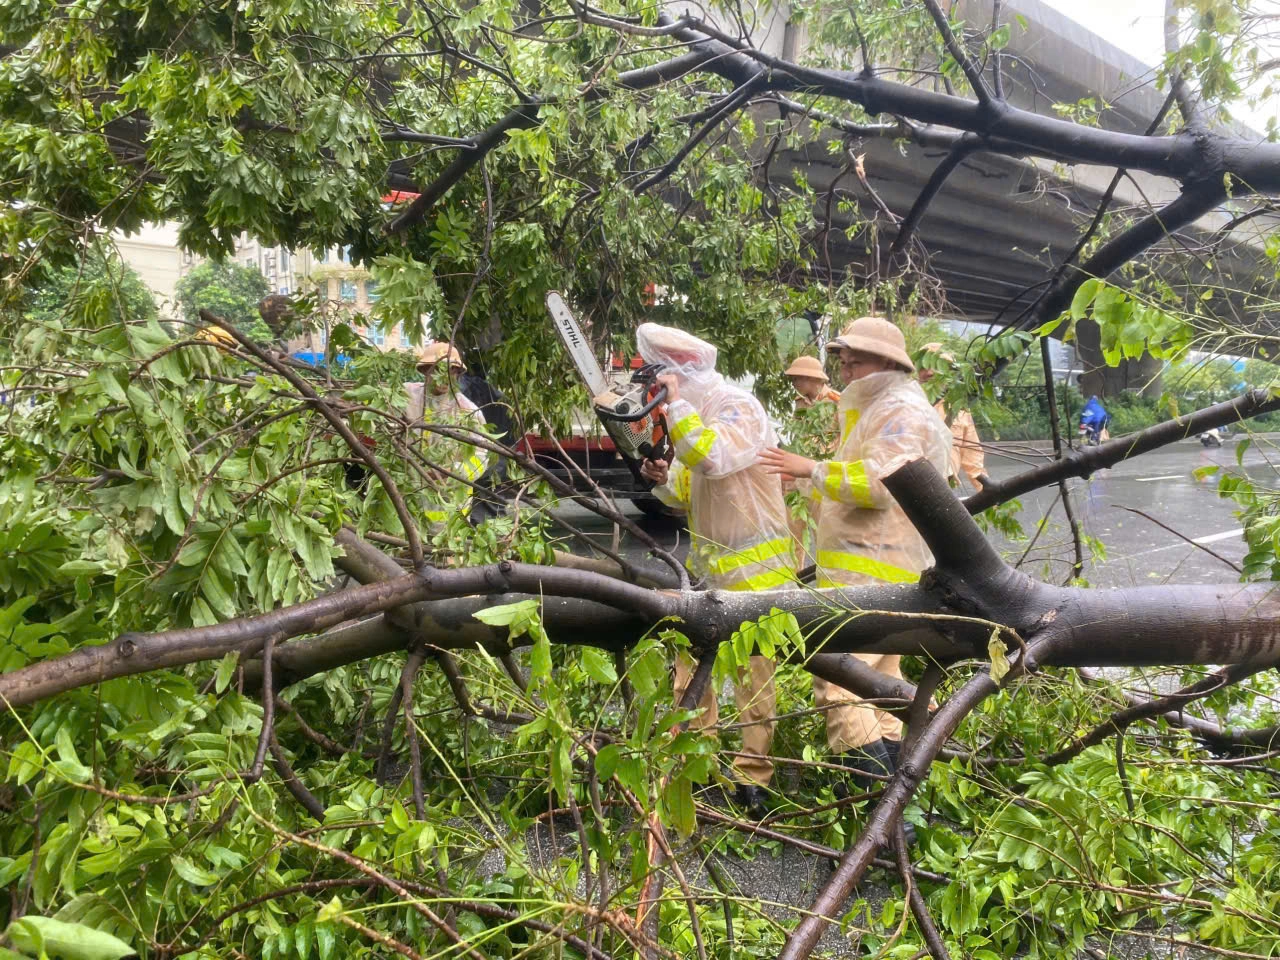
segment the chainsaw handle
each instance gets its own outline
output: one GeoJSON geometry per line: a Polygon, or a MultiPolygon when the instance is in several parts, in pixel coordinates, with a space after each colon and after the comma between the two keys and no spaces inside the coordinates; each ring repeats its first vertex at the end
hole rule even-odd
{"type": "Polygon", "coordinates": [[[642,407],[634,413],[621,414],[598,405],[595,408],[597,415],[604,419],[627,423],[637,422],[644,419],[652,413],[658,406],[666,401],[667,389],[665,385],[658,388],[653,397],[642,407]]]}

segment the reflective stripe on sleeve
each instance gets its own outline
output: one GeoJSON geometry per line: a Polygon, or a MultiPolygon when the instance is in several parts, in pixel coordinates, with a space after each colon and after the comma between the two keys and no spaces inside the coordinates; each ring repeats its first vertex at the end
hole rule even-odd
{"type": "Polygon", "coordinates": [[[870,483],[862,461],[844,462],[827,462],[827,474],[823,481],[823,489],[829,498],[846,502],[848,498],[840,496],[842,489],[847,487],[854,503],[860,507],[870,508],[874,506],[870,491],[870,483]]]}
{"type": "Polygon", "coordinates": [[[717,435],[714,430],[704,428],[701,434],[691,448],[686,451],[681,458],[688,466],[693,467],[702,462],[710,454],[717,435]]]}
{"type": "Polygon", "coordinates": [[[699,415],[695,412],[687,415],[671,426],[670,431],[671,438],[674,442],[678,442],[686,436],[693,430],[702,428],[703,425],[699,415]]]}

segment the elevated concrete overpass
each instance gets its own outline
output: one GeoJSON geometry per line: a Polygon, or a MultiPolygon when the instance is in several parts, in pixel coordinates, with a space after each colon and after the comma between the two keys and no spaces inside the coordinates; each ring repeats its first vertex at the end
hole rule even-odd
{"type": "MultiPolygon", "coordinates": [[[[1094,166],[1055,167],[1053,163],[976,153],[952,174],[928,210],[916,234],[945,293],[949,318],[1008,323],[1036,298],[1037,286],[1074,246],[1113,177],[1114,169],[1094,166]]],[[[1142,134],[1160,111],[1166,91],[1156,89],[1157,67],[1143,63],[1038,0],[1007,0],[1001,20],[1011,28],[1003,72],[1006,95],[1014,105],[1054,116],[1053,104],[1073,104],[1089,96],[1107,105],[1097,119],[1104,128],[1142,134]]],[[[881,139],[868,139],[857,145],[869,183],[896,216],[906,215],[945,152],[881,139]]],[[[836,276],[867,276],[872,268],[871,236],[864,223],[875,210],[864,188],[850,175],[838,183],[839,197],[855,200],[859,210],[852,215],[832,206],[831,266],[836,276]]],[[[1267,215],[1233,230],[1219,253],[1213,274],[1246,291],[1275,270],[1262,253],[1260,238],[1280,226],[1280,218],[1267,215]]],[[[780,185],[791,182],[793,170],[801,170],[822,198],[845,167],[848,155],[828,149],[833,134],[776,158],[771,178],[780,185]]],[[[1168,202],[1179,193],[1175,182],[1141,173],[1121,182],[1112,209],[1139,212],[1168,202]]],[[[1158,249],[1174,250],[1201,243],[1251,205],[1228,203],[1158,249]]],[[[768,23],[762,46],[780,56],[796,56],[806,42],[803,32],[787,24],[784,8],[768,23]]],[[[991,0],[956,0],[957,14],[985,34],[991,22],[991,0]]],[[[1171,283],[1208,279],[1210,272],[1190,258],[1181,258],[1171,283]]],[[[1106,393],[1148,380],[1151,373],[1109,373],[1106,393]]],[[[880,218],[880,249],[886,249],[896,231],[880,218]]],[[[1225,309],[1241,310],[1240,299],[1217,298],[1225,309]]],[[[1091,344],[1082,330],[1085,361],[1091,344]]],[[[818,204],[819,219],[826,215],[826,203],[818,204]]],[[[778,114],[762,110],[761,119],[778,114]]]]}

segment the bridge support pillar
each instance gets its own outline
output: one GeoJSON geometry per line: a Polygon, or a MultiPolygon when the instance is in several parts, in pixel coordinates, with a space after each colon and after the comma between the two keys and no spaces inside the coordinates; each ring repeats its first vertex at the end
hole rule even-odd
{"type": "Polygon", "coordinates": [[[1163,361],[1146,355],[1136,360],[1122,360],[1118,367],[1109,367],[1102,356],[1099,327],[1091,321],[1083,319],[1076,327],[1076,350],[1078,363],[1082,369],[1079,386],[1084,398],[1095,395],[1101,398],[1117,395],[1126,390],[1136,391],[1147,397],[1159,397],[1163,389],[1162,380],[1163,361]]]}

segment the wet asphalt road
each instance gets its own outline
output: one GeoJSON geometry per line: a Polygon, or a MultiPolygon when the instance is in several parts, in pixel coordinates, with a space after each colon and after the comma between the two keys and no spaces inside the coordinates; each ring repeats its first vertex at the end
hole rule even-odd
{"type": "MultiPolygon", "coordinates": [[[[1216,476],[1198,480],[1193,471],[1214,464],[1225,470],[1243,470],[1254,479],[1279,485],[1280,449],[1274,440],[1256,438],[1245,454],[1242,468],[1236,465],[1236,443],[1233,437],[1220,448],[1205,449],[1196,441],[1185,441],[1099,472],[1089,479],[1069,482],[1072,504],[1086,534],[1103,544],[1097,553],[1086,545],[1084,577],[1090,584],[1109,588],[1166,582],[1187,583],[1233,582],[1239,575],[1221,561],[1125,507],[1138,509],[1237,564],[1246,553],[1235,502],[1218,497],[1216,476]]],[[[1075,553],[1055,487],[1024,496],[1019,518],[1027,537],[1014,542],[992,532],[992,539],[1011,563],[1022,557],[1045,511],[1052,507],[1047,523],[1023,563],[1024,571],[1050,582],[1063,582],[1075,553]]],[[[995,444],[987,451],[987,471],[997,480],[1046,462],[1047,444],[995,444]]],[[[675,524],[648,520],[630,508],[642,527],[681,558],[687,545],[687,533],[675,524]]],[[[607,546],[612,539],[612,526],[571,504],[562,509],[565,517],[607,546]]],[[[625,556],[643,558],[647,549],[624,534],[620,545],[625,556]]]]}

